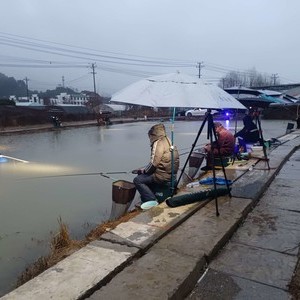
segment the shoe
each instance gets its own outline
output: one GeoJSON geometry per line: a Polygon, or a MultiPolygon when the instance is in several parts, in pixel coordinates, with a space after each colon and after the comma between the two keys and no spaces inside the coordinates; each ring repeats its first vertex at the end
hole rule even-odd
{"type": "Polygon", "coordinates": [[[203,171],[207,171],[212,170],[212,167],[210,166],[205,166],[200,169],[203,171]]]}

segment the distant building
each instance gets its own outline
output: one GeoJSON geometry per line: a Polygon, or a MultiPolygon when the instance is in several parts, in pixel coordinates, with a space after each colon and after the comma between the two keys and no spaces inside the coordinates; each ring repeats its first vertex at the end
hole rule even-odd
{"type": "Polygon", "coordinates": [[[89,96],[84,94],[74,94],[60,93],[60,94],[53,98],[47,99],[45,101],[36,94],[32,94],[29,98],[25,97],[17,97],[13,95],[10,96],[9,99],[15,101],[16,105],[21,106],[32,106],[37,105],[35,106],[46,105],[63,105],[82,106],[86,106],[89,100],[89,96]]]}
{"type": "Polygon", "coordinates": [[[296,98],[299,100],[300,100],[300,85],[299,87],[295,87],[285,92],[287,93],[287,94],[296,98]]]}
{"type": "Polygon", "coordinates": [[[290,96],[300,99],[300,83],[294,83],[292,84],[285,84],[270,86],[256,87],[252,87],[250,88],[257,89],[269,89],[275,91],[281,92],[290,96]]]}
{"type": "Polygon", "coordinates": [[[56,103],[52,103],[56,105],[68,104],[75,105],[84,106],[88,103],[89,99],[89,97],[83,94],[76,94],[70,95],[66,93],[59,93],[61,94],[56,97],[56,103]]]}
{"type": "Polygon", "coordinates": [[[10,96],[9,99],[15,101],[16,105],[21,106],[27,106],[32,105],[30,106],[38,105],[36,106],[44,105],[44,103],[43,99],[39,98],[40,97],[36,94],[32,94],[29,98],[25,97],[17,97],[13,95],[10,96]]]}

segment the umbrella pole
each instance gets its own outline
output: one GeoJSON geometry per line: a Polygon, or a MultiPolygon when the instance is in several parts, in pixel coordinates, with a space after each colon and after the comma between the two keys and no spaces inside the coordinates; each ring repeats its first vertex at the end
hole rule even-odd
{"type": "Polygon", "coordinates": [[[236,108],[235,113],[235,135],[237,133],[237,129],[238,115],[238,111],[236,108]]]}
{"type": "Polygon", "coordinates": [[[175,191],[174,184],[174,128],[175,114],[176,108],[174,107],[173,109],[173,113],[171,125],[171,159],[171,195],[173,195],[175,191]]]}

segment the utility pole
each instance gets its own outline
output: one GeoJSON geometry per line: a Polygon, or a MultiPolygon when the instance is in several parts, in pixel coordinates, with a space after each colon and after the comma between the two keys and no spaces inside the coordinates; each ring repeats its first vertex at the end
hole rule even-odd
{"type": "Polygon", "coordinates": [[[29,95],[28,82],[29,80],[26,76],[24,80],[26,84],[26,89],[27,101],[29,101],[29,95]]]}
{"type": "Polygon", "coordinates": [[[278,74],[276,73],[277,74],[272,74],[272,77],[271,77],[273,81],[273,84],[275,87],[276,83],[276,79],[278,78],[278,74]]]}
{"type": "Polygon", "coordinates": [[[201,67],[203,66],[203,62],[198,62],[197,64],[198,66],[197,67],[199,72],[198,73],[198,78],[201,78],[201,67]]]}
{"type": "Polygon", "coordinates": [[[91,67],[92,69],[93,78],[94,92],[95,98],[96,96],[96,89],[95,76],[96,72],[95,71],[96,64],[94,63],[93,62],[91,67]]]}
{"type": "Polygon", "coordinates": [[[64,82],[65,84],[64,76],[62,76],[62,86],[64,89],[65,85],[64,82]]]}

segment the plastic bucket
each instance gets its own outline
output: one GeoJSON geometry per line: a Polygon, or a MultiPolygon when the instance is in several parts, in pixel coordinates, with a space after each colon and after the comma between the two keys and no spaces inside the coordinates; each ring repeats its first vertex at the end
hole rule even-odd
{"type": "Polygon", "coordinates": [[[249,152],[248,153],[252,152],[253,143],[251,144],[246,144],[246,147],[245,152],[249,152]]]}
{"type": "Polygon", "coordinates": [[[135,185],[131,182],[126,181],[122,180],[118,180],[120,181],[113,182],[112,187],[112,200],[116,203],[122,204],[126,204],[132,201],[135,195],[136,191],[135,185]]]}
{"type": "Polygon", "coordinates": [[[189,160],[189,167],[193,167],[198,168],[200,167],[204,159],[205,155],[204,153],[198,152],[192,152],[190,157],[189,160]]]}

